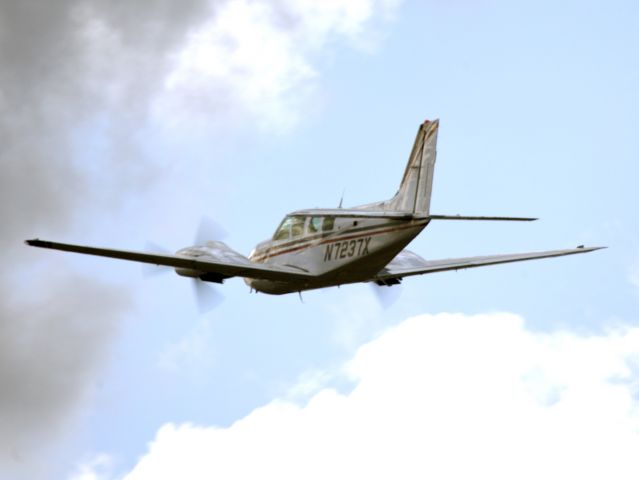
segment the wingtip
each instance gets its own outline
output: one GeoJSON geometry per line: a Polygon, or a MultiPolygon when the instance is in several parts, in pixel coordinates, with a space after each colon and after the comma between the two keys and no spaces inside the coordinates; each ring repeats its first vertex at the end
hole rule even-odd
{"type": "Polygon", "coordinates": [[[581,250],[582,250],[585,252],[589,252],[608,248],[608,246],[603,246],[585,247],[584,245],[580,245],[576,247],[576,249],[581,250]]]}
{"type": "Polygon", "coordinates": [[[45,241],[35,238],[37,239],[31,239],[25,240],[25,244],[30,246],[39,247],[46,247],[50,242],[45,241]]]}

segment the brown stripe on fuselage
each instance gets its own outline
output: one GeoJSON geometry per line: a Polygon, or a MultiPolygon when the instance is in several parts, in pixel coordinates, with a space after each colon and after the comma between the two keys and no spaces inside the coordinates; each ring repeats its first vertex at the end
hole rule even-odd
{"type": "Polygon", "coordinates": [[[278,246],[281,250],[274,252],[276,253],[263,254],[253,260],[255,263],[262,263],[265,259],[284,254],[302,250],[314,246],[322,245],[327,243],[355,239],[368,236],[372,236],[413,228],[421,227],[427,225],[429,221],[421,221],[416,223],[412,223],[408,225],[401,225],[394,227],[390,227],[386,225],[378,225],[356,229],[344,232],[342,236],[332,236],[328,234],[317,235],[301,239],[278,246]],[[316,238],[327,238],[317,243],[312,243],[316,238]],[[304,244],[291,248],[287,248],[301,243],[304,244]],[[355,235],[352,232],[362,232],[355,235]],[[372,231],[375,229],[382,229],[377,231],[372,231]]]}
{"type": "MultiPolygon", "coordinates": [[[[288,249],[293,246],[315,241],[324,238],[337,239],[336,235],[341,234],[369,231],[378,228],[387,228],[391,225],[399,225],[404,222],[399,222],[395,221],[394,223],[383,225],[376,225],[353,228],[347,231],[342,232],[334,231],[316,233],[312,235],[283,243],[274,247],[268,247],[272,250],[278,251],[276,250],[288,249]]],[[[261,260],[265,256],[279,255],[280,251],[276,253],[267,255],[262,253],[256,256],[261,260]]]]}
{"type": "Polygon", "coordinates": [[[351,228],[345,232],[341,232],[334,230],[326,232],[321,232],[308,236],[287,242],[274,247],[278,249],[284,248],[288,248],[292,246],[322,238],[329,238],[327,237],[335,238],[336,235],[345,233],[352,234],[358,232],[368,231],[379,228],[387,228],[393,226],[403,225],[407,222],[394,220],[385,224],[381,224],[365,226],[361,226],[356,228],[351,228]]]}

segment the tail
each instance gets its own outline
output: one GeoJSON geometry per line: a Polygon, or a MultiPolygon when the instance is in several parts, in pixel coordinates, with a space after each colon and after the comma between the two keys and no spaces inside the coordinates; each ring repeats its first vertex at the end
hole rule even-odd
{"type": "Polygon", "coordinates": [[[419,128],[399,189],[393,198],[384,203],[384,210],[408,212],[418,216],[428,216],[430,211],[430,203],[434,168],[436,157],[436,148],[439,120],[430,121],[426,120],[419,128]]]}

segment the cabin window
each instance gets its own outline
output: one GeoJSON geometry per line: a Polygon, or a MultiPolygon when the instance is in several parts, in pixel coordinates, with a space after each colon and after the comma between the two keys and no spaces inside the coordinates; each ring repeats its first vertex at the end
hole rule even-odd
{"type": "Polygon", "coordinates": [[[273,240],[282,240],[287,239],[290,237],[292,218],[287,216],[282,222],[280,226],[274,235],[273,240]]]}
{"type": "Polygon", "coordinates": [[[322,225],[322,231],[329,231],[333,229],[334,225],[335,217],[329,216],[325,217],[324,217],[322,225]]]}
{"type": "Polygon", "coordinates": [[[291,228],[292,237],[297,237],[302,235],[304,231],[304,229],[305,217],[292,217],[291,228]]]}
{"type": "Polygon", "coordinates": [[[311,233],[316,233],[320,231],[321,230],[322,222],[322,217],[310,217],[308,225],[308,232],[311,233]]]}

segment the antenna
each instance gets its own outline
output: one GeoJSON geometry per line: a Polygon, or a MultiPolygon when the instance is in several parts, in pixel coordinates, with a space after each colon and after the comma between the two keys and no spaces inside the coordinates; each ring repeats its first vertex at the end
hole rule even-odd
{"type": "Polygon", "coordinates": [[[342,207],[345,191],[345,188],[344,187],[339,203],[338,208],[341,209],[342,207]]]}

